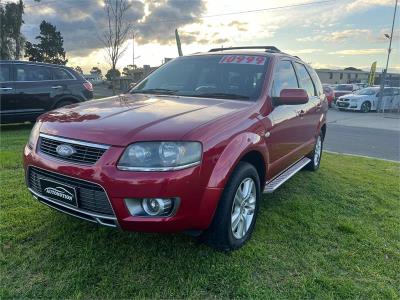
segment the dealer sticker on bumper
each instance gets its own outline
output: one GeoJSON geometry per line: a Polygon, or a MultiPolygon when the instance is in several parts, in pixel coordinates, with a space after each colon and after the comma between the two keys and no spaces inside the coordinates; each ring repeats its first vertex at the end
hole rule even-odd
{"type": "Polygon", "coordinates": [[[40,182],[42,191],[42,195],[54,200],[65,203],[70,205],[77,206],[77,204],[76,189],[70,186],[53,181],[45,179],[40,179],[40,182]]]}

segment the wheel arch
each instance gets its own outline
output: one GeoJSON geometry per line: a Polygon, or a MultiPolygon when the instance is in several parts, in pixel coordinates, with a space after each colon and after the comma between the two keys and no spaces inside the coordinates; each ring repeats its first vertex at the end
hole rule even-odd
{"type": "Polygon", "coordinates": [[[264,185],[267,172],[268,158],[268,149],[262,138],[257,134],[249,132],[245,132],[237,136],[233,139],[230,142],[225,148],[219,158],[212,172],[208,183],[208,187],[215,188],[224,188],[231,175],[239,163],[239,162],[244,161],[254,165],[260,177],[260,183],[264,185]]]}

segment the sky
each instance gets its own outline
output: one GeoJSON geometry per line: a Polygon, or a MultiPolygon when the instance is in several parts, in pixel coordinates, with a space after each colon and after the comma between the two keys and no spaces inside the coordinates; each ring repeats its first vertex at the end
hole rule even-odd
{"type": "MultiPolygon", "coordinates": [[[[377,61],[378,71],[385,66],[389,41],[383,34],[391,32],[395,0],[283,0],[277,1],[255,0],[129,0],[131,7],[126,18],[132,23],[135,34],[135,63],[139,66],[146,64],[154,66],[160,65],[164,57],[174,57],[178,55],[173,31],[178,28],[182,42],[182,49],[184,54],[206,51],[214,47],[262,45],[273,45],[285,52],[298,56],[316,68],[326,68],[341,69],[349,66],[369,70],[372,62],[377,61]]],[[[38,3],[31,0],[25,0],[25,13],[22,31],[28,41],[33,41],[39,32],[39,24],[43,19],[56,26],[64,38],[64,46],[67,53],[68,65],[74,67],[79,65],[86,73],[94,66],[100,67],[104,72],[110,68],[100,38],[106,28],[106,17],[102,0],[42,0],[38,3]]],[[[400,10],[398,6],[389,67],[389,72],[400,72],[400,10]]],[[[133,42],[131,37],[125,44],[126,49],[117,66],[120,69],[132,63],[133,51],[133,42]]]]}

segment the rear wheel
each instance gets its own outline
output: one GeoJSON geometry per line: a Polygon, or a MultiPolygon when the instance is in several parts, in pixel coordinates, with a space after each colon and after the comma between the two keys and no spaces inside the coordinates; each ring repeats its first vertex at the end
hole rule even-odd
{"type": "Polygon", "coordinates": [[[229,251],[237,249],[243,246],[249,239],[254,229],[256,219],[260,200],[260,183],[257,171],[252,164],[244,162],[240,162],[238,166],[233,173],[225,189],[221,198],[213,220],[211,225],[203,234],[200,239],[207,244],[217,249],[224,251],[229,251]]]}
{"type": "Polygon", "coordinates": [[[323,141],[323,135],[321,131],[320,134],[318,136],[313,150],[308,157],[309,158],[311,159],[310,163],[306,165],[306,167],[305,168],[312,171],[315,171],[319,169],[321,159],[322,155],[323,141]]]}
{"type": "Polygon", "coordinates": [[[366,113],[368,113],[371,109],[371,103],[367,101],[365,102],[363,102],[361,106],[361,112],[366,113]]]}

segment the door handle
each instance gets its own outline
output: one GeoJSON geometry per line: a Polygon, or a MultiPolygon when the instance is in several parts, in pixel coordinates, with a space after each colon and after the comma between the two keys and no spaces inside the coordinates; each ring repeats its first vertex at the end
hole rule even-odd
{"type": "Polygon", "coordinates": [[[305,111],[304,110],[301,110],[297,111],[297,116],[299,117],[303,117],[305,115],[305,111]]]}
{"type": "Polygon", "coordinates": [[[1,87],[0,90],[4,90],[3,91],[7,90],[11,90],[14,88],[8,87],[1,87]]]}
{"type": "Polygon", "coordinates": [[[63,87],[61,86],[53,86],[50,88],[55,89],[59,89],[63,87]]]}

